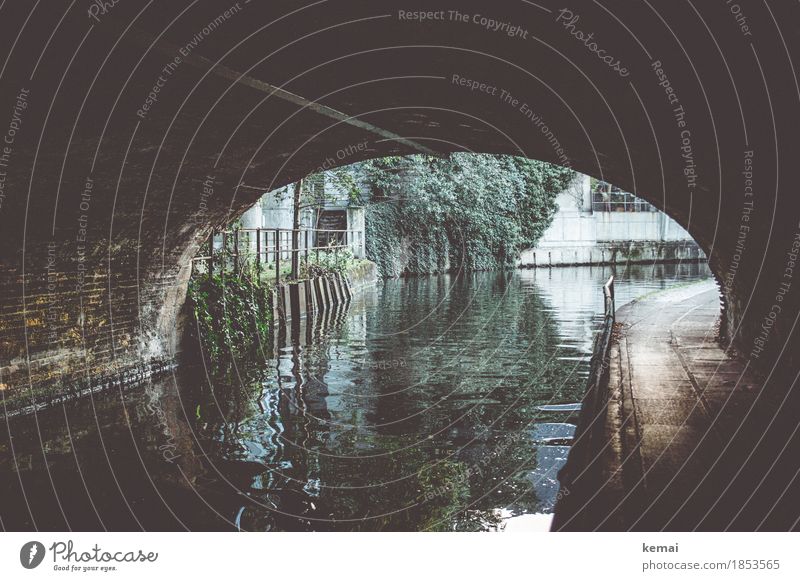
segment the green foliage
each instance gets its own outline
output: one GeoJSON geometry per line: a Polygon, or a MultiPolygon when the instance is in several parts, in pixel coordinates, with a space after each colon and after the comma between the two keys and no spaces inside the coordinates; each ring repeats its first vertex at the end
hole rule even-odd
{"type": "MultiPolygon", "coordinates": [[[[349,202],[356,203],[360,201],[362,193],[358,178],[358,172],[354,172],[352,167],[341,167],[323,171],[310,175],[303,180],[301,198],[300,209],[311,208],[321,208],[328,202],[333,201],[336,194],[344,194],[349,202]],[[326,182],[331,187],[326,189],[326,182]]],[[[283,195],[281,190],[276,190],[276,197],[283,195]]]]}
{"type": "Polygon", "coordinates": [[[268,340],[271,320],[270,291],[266,283],[250,276],[236,276],[229,273],[224,275],[218,274],[210,276],[203,274],[193,277],[189,284],[189,297],[198,325],[200,342],[214,364],[218,364],[238,354],[251,353],[268,340]]]}
{"type": "MultiPolygon", "coordinates": [[[[237,355],[253,354],[264,344],[269,342],[272,320],[271,297],[275,279],[274,265],[262,265],[258,269],[254,259],[247,259],[243,250],[241,269],[239,276],[227,271],[224,276],[218,272],[210,277],[204,273],[196,274],[189,282],[188,295],[197,323],[200,344],[215,366],[219,367],[237,355]]],[[[313,252],[308,263],[301,262],[300,280],[336,273],[346,274],[349,269],[357,267],[362,261],[355,259],[349,249],[339,249],[338,254],[331,251],[319,252],[319,262],[313,252]]],[[[285,281],[289,271],[289,263],[282,266],[282,276],[285,281]]],[[[231,261],[219,255],[218,261],[231,261]]]]}
{"type": "Polygon", "coordinates": [[[352,267],[356,265],[359,261],[354,258],[352,251],[348,248],[340,248],[336,250],[326,250],[318,253],[311,252],[307,264],[304,260],[300,265],[300,279],[302,280],[334,273],[344,274],[352,267]]]}
{"type": "Polygon", "coordinates": [[[361,191],[359,186],[357,174],[345,167],[343,168],[336,168],[325,172],[326,179],[332,184],[334,188],[346,194],[348,198],[351,202],[355,202],[359,200],[361,195],[361,191]]]}
{"type": "Polygon", "coordinates": [[[428,156],[390,157],[357,164],[349,169],[368,190],[366,245],[368,257],[376,263],[383,276],[432,273],[458,269],[483,270],[513,265],[521,250],[534,246],[552,220],[556,210],[555,196],[566,188],[575,175],[572,170],[520,157],[457,153],[444,158],[428,156]]]}

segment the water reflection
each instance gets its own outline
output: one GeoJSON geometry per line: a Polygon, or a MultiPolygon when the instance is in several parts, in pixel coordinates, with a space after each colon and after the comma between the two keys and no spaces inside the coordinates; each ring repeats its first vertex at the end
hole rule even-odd
{"type": "MultiPolygon", "coordinates": [[[[387,281],[358,295],[350,305],[281,331],[258,359],[237,361],[227,372],[209,378],[198,365],[130,391],[110,393],[11,421],[0,442],[0,516],[4,528],[74,529],[409,530],[496,530],[525,518],[552,512],[558,491],[557,472],[566,459],[577,413],[546,407],[582,399],[592,340],[603,307],[599,287],[611,272],[603,268],[563,268],[387,281]]],[[[643,294],[710,276],[705,265],[658,265],[617,272],[617,304],[643,294]]]]}

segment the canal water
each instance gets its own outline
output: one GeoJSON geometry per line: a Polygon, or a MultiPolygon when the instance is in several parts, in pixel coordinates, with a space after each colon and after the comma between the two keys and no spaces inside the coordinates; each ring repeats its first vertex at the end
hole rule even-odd
{"type": "MultiPolygon", "coordinates": [[[[546,527],[558,495],[557,472],[565,461],[578,413],[548,410],[548,406],[579,402],[584,392],[592,343],[603,309],[601,286],[612,272],[610,268],[577,267],[389,280],[363,291],[347,306],[283,332],[260,354],[219,372],[206,365],[189,366],[138,387],[101,394],[3,423],[0,439],[0,524],[4,529],[77,530],[508,530],[546,527]]],[[[617,307],[638,296],[710,277],[706,264],[632,266],[616,272],[617,307]]]]}

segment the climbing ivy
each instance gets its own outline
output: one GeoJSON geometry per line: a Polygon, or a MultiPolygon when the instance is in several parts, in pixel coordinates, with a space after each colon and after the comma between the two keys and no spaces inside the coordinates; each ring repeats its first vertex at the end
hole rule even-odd
{"type": "Polygon", "coordinates": [[[351,166],[350,171],[356,174],[363,190],[363,201],[366,205],[366,247],[368,257],[375,262],[383,276],[432,273],[453,270],[484,270],[513,265],[522,249],[534,246],[552,220],[556,210],[555,196],[566,188],[575,175],[572,170],[520,157],[457,153],[446,157],[418,156],[380,158],[351,166]]]}
{"type": "Polygon", "coordinates": [[[235,355],[253,352],[268,341],[271,321],[270,292],[267,284],[256,277],[248,276],[238,276],[229,273],[212,275],[200,274],[193,277],[189,284],[189,299],[196,318],[200,344],[215,365],[224,362],[235,355]]]}
{"type": "MultiPolygon", "coordinates": [[[[254,261],[245,261],[238,274],[228,271],[210,276],[204,273],[197,273],[190,280],[188,290],[189,303],[196,319],[196,338],[215,367],[223,367],[234,355],[253,354],[269,340],[272,322],[271,302],[274,285],[274,271],[266,271],[263,265],[261,270],[256,268],[254,261]]],[[[337,273],[344,274],[361,265],[363,261],[354,259],[350,250],[342,249],[337,253],[329,251],[320,252],[318,261],[314,254],[310,261],[301,263],[300,280],[337,273]]]]}
{"type": "MultiPolygon", "coordinates": [[[[534,245],[551,222],[556,210],[555,196],[566,188],[575,175],[572,170],[520,157],[456,153],[446,157],[425,156],[389,157],[364,162],[336,170],[336,185],[352,199],[366,205],[366,249],[368,258],[375,262],[381,275],[425,274],[455,270],[485,270],[513,265],[521,250],[534,245]]],[[[189,284],[189,297],[197,319],[201,343],[214,361],[256,348],[268,338],[271,321],[269,277],[256,269],[254,261],[241,257],[243,275],[196,275],[189,284]]],[[[336,253],[322,252],[318,263],[302,266],[301,278],[335,272],[344,272],[355,263],[347,251],[336,253]]],[[[313,175],[307,181],[314,183],[313,175]]]]}

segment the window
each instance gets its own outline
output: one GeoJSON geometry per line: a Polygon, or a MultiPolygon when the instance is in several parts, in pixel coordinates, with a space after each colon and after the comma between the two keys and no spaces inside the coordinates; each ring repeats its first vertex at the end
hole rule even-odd
{"type": "Polygon", "coordinates": [[[592,210],[595,212],[654,212],[659,211],[654,206],[630,193],[622,191],[621,189],[606,182],[598,180],[592,180],[592,210]]]}

